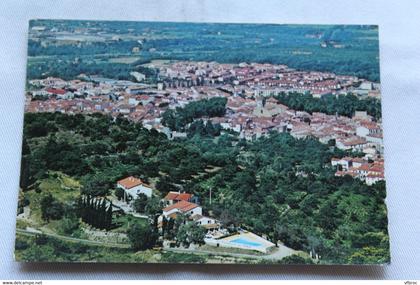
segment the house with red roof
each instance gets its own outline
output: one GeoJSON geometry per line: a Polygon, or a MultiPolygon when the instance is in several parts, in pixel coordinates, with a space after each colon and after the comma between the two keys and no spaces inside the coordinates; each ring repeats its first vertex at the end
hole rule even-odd
{"type": "Polygon", "coordinates": [[[184,192],[184,193],[174,191],[170,191],[163,199],[166,204],[168,205],[172,205],[178,202],[183,201],[192,202],[193,194],[187,193],[184,192]]]}
{"type": "Polygon", "coordinates": [[[147,197],[151,197],[153,192],[153,190],[151,186],[143,182],[141,179],[132,176],[119,180],[117,183],[117,187],[123,189],[124,191],[124,199],[127,203],[128,198],[135,199],[136,199],[139,194],[143,194],[147,196],[147,197]]]}
{"type": "Polygon", "coordinates": [[[67,91],[63,89],[47,88],[49,89],[46,89],[47,92],[51,94],[58,95],[64,95],[67,91]]]}
{"type": "Polygon", "coordinates": [[[162,209],[163,216],[167,217],[165,218],[170,218],[175,214],[181,213],[182,214],[194,216],[192,215],[202,215],[202,208],[197,204],[182,200],[174,204],[168,206],[162,209]]]}
{"type": "Polygon", "coordinates": [[[383,173],[379,174],[373,174],[369,173],[366,177],[365,181],[367,185],[372,185],[377,182],[380,181],[384,180],[384,175],[383,173]]]}

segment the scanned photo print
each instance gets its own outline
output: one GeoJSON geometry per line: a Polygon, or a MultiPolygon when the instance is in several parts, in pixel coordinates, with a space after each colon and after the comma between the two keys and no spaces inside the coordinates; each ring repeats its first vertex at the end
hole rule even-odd
{"type": "Polygon", "coordinates": [[[378,27],[373,25],[304,25],[97,21],[61,20],[31,20],[29,26],[27,72],[20,180],[16,229],[15,260],[25,262],[195,263],[242,264],[388,264],[390,260],[384,167],[378,27]]]}

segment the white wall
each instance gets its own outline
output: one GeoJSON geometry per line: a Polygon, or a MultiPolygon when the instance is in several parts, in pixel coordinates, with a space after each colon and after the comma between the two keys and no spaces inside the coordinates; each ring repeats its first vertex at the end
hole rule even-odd
{"type": "Polygon", "coordinates": [[[138,194],[142,193],[146,195],[146,196],[150,198],[152,196],[152,192],[153,192],[151,188],[147,187],[143,186],[145,185],[142,185],[138,186],[138,190],[137,188],[136,190],[138,194]]]}
{"type": "Polygon", "coordinates": [[[150,198],[152,195],[153,190],[150,188],[146,187],[142,185],[138,185],[138,186],[127,189],[123,186],[121,184],[117,183],[117,187],[121,188],[133,197],[133,199],[137,198],[137,194],[138,195],[141,193],[145,194],[146,196],[150,198]]]}
{"type": "MultiPolygon", "coordinates": [[[[201,207],[197,207],[189,211],[184,213],[186,215],[190,215],[192,216],[197,214],[202,215],[202,209],[201,207]]],[[[168,211],[163,211],[163,215],[167,216],[166,217],[176,212],[181,212],[176,208],[175,208],[168,211]]]]}
{"type": "Polygon", "coordinates": [[[366,137],[369,133],[369,129],[365,127],[361,126],[360,126],[356,128],[356,134],[361,137],[366,137]]]}
{"type": "Polygon", "coordinates": [[[206,217],[205,216],[203,217],[195,222],[197,222],[197,223],[201,225],[214,224],[216,223],[216,220],[212,218],[206,217]]]}

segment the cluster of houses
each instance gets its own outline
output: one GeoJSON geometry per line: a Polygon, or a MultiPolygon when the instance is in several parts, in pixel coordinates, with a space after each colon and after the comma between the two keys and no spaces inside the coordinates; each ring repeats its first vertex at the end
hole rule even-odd
{"type": "MultiPolygon", "coordinates": [[[[203,215],[203,208],[199,205],[198,200],[193,194],[183,192],[169,191],[161,201],[163,206],[161,215],[158,218],[158,228],[162,229],[164,225],[164,221],[175,220],[181,215],[186,218],[188,223],[193,223],[205,229],[206,233],[204,239],[204,243],[211,246],[229,248],[233,248],[257,251],[264,253],[269,253],[275,248],[275,244],[260,236],[248,231],[240,229],[236,233],[232,234],[215,218],[203,215]]],[[[130,205],[132,201],[126,198],[136,199],[138,195],[143,194],[150,198],[153,194],[153,188],[145,183],[140,179],[131,176],[117,181],[117,187],[124,190],[124,201],[130,205]]]]}
{"type": "Polygon", "coordinates": [[[185,87],[205,85],[220,85],[224,88],[231,88],[236,92],[256,96],[260,95],[267,96],[275,95],[281,92],[290,92],[309,93],[316,97],[320,97],[326,94],[343,94],[352,93],[361,96],[377,96],[380,85],[352,76],[337,75],[333,73],[310,71],[298,71],[285,65],[264,64],[258,63],[222,64],[215,62],[202,62],[180,61],[179,62],[163,63],[151,65],[154,68],[158,68],[161,75],[165,80],[164,85],[170,87],[185,87]]]}
{"type": "Polygon", "coordinates": [[[162,209],[162,214],[158,221],[161,222],[163,218],[170,219],[176,219],[177,215],[181,214],[186,216],[192,221],[198,225],[202,226],[209,231],[211,231],[219,229],[221,225],[219,221],[213,218],[203,215],[202,207],[197,204],[197,199],[191,194],[187,193],[183,193],[171,191],[163,198],[164,203],[168,206],[162,209]]]}
{"type": "MultiPolygon", "coordinates": [[[[381,87],[377,84],[351,76],[343,76],[325,72],[297,71],[284,65],[261,64],[257,63],[225,64],[210,62],[178,61],[149,64],[149,68],[159,69],[160,81],[155,85],[83,75],[78,79],[67,81],[57,78],[30,80],[31,89],[26,98],[26,112],[59,112],[71,114],[100,112],[114,117],[121,116],[140,123],[147,129],[154,129],[164,134],[170,139],[186,137],[186,133],[172,130],[162,124],[162,115],[166,110],[185,106],[191,102],[214,97],[227,97],[226,112],[223,117],[203,118],[205,122],[210,121],[214,124],[220,124],[222,130],[236,132],[241,139],[253,140],[266,135],[273,131],[290,133],[294,138],[316,137],[323,143],[333,143],[339,149],[365,153],[367,159],[375,161],[383,156],[382,124],[364,112],[357,111],[352,118],[315,112],[311,114],[306,112],[293,110],[282,104],[272,97],[280,92],[308,92],[316,97],[323,92],[344,96],[356,90],[368,90],[367,96],[372,92],[379,92],[381,87]]],[[[140,78],[144,76],[134,74],[140,78]]]]}
{"type": "Polygon", "coordinates": [[[371,185],[379,181],[384,180],[384,163],[383,159],[378,159],[375,161],[370,161],[363,158],[355,157],[344,157],[342,158],[332,158],[331,163],[332,166],[337,168],[335,175],[338,176],[343,176],[348,175],[366,182],[367,185],[371,185]]]}
{"type": "MultiPolygon", "coordinates": [[[[161,227],[163,218],[170,219],[175,219],[178,215],[182,214],[184,215],[197,224],[202,226],[208,230],[214,230],[220,228],[220,222],[215,219],[203,215],[202,207],[198,203],[198,199],[193,194],[171,191],[161,200],[165,206],[162,210],[162,214],[157,221],[161,227]]],[[[149,198],[152,197],[153,191],[153,187],[143,182],[141,179],[131,176],[117,181],[117,187],[125,191],[123,199],[126,203],[129,203],[138,197],[138,195],[143,194],[149,198]]]]}
{"type": "MultiPolygon", "coordinates": [[[[237,233],[232,235],[217,219],[204,215],[202,207],[199,205],[198,200],[193,194],[183,192],[169,191],[161,201],[163,206],[161,215],[158,218],[158,228],[162,229],[164,221],[175,220],[181,215],[186,218],[189,223],[193,223],[205,229],[206,233],[204,239],[204,243],[208,245],[218,247],[233,248],[257,251],[264,253],[268,253],[275,248],[275,244],[251,232],[240,229],[237,233]]],[[[124,190],[124,200],[128,205],[141,194],[151,197],[154,191],[152,187],[146,184],[140,179],[131,176],[117,181],[117,187],[124,190]],[[127,199],[128,196],[132,199],[127,199]]]]}

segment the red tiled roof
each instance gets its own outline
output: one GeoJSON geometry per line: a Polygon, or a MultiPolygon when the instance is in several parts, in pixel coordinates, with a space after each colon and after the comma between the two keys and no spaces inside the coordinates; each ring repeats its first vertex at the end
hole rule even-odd
{"type": "Polygon", "coordinates": [[[62,95],[66,93],[66,91],[62,89],[58,89],[48,88],[46,91],[50,93],[52,93],[58,95],[62,95]]]}
{"type": "Polygon", "coordinates": [[[384,171],[383,167],[376,166],[372,166],[369,170],[369,171],[374,172],[382,172],[384,171]]]}
{"type": "Polygon", "coordinates": [[[164,198],[165,200],[172,201],[170,200],[177,201],[189,201],[193,195],[188,193],[181,193],[170,191],[164,198]]]}
{"type": "Polygon", "coordinates": [[[149,187],[151,187],[145,183],[141,180],[132,176],[125,178],[118,181],[117,183],[123,186],[124,188],[129,189],[130,189],[137,186],[142,185],[149,187]]]}
{"type": "Polygon", "coordinates": [[[359,169],[357,170],[368,171],[370,167],[370,166],[366,164],[362,165],[356,169],[359,169]]]}
{"type": "Polygon", "coordinates": [[[365,140],[361,139],[354,139],[346,141],[343,144],[347,146],[352,146],[356,145],[365,144],[366,142],[365,140]]]}
{"type": "Polygon", "coordinates": [[[168,193],[164,198],[166,200],[175,200],[175,198],[180,194],[176,192],[172,192],[172,191],[168,193]]]}
{"type": "Polygon", "coordinates": [[[364,122],[361,124],[364,128],[365,127],[371,130],[380,129],[380,128],[377,124],[370,122],[364,122]]]}
{"type": "Polygon", "coordinates": [[[181,201],[177,203],[169,206],[163,209],[164,212],[167,212],[174,209],[177,209],[182,212],[186,212],[195,208],[199,206],[197,204],[186,201],[181,201]]]}
{"type": "Polygon", "coordinates": [[[176,198],[176,200],[178,200],[189,201],[192,197],[194,195],[187,193],[183,193],[179,194],[176,198]]]}
{"type": "Polygon", "coordinates": [[[370,173],[366,176],[369,178],[382,178],[383,180],[384,176],[383,174],[374,174],[370,173]]]}

